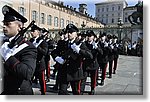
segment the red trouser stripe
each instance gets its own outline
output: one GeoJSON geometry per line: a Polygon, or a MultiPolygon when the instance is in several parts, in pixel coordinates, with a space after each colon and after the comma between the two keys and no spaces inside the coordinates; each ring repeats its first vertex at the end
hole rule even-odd
{"type": "Polygon", "coordinates": [[[42,72],[42,76],[43,88],[45,90],[43,90],[45,94],[46,90],[46,85],[45,78],[45,74],[43,70],[42,72]]]}
{"type": "Polygon", "coordinates": [[[104,80],[106,77],[106,71],[108,64],[107,62],[105,69],[104,67],[104,80]]]}
{"type": "Polygon", "coordinates": [[[81,87],[81,79],[78,83],[78,90],[79,96],[81,91],[80,85],[81,87]]]}
{"type": "Polygon", "coordinates": [[[50,77],[50,60],[48,63],[48,77],[50,77]]]}
{"type": "Polygon", "coordinates": [[[94,88],[96,87],[96,83],[97,79],[96,81],[97,77],[98,70],[96,70],[94,80],[94,88]]]}

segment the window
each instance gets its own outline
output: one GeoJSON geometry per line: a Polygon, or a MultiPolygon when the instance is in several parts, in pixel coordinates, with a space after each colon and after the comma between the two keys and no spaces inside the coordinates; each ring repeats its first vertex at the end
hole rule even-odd
{"type": "Polygon", "coordinates": [[[64,28],[64,20],[65,19],[61,18],[60,23],[60,27],[64,28]]]}
{"type": "Polygon", "coordinates": [[[103,24],[103,17],[101,21],[103,24]]]}
{"type": "Polygon", "coordinates": [[[112,11],[114,11],[114,7],[112,7],[112,11]]]}
{"type": "Polygon", "coordinates": [[[23,5],[24,5],[24,0],[20,0],[20,4],[23,5]]]}
{"type": "Polygon", "coordinates": [[[128,22],[128,18],[126,16],[125,18],[125,22],[128,22]]]}
{"type": "Polygon", "coordinates": [[[45,14],[43,13],[41,13],[41,24],[44,24],[45,22],[45,14]]]}
{"type": "Polygon", "coordinates": [[[98,9],[98,14],[100,11],[100,9],[98,9]]]}
{"type": "Polygon", "coordinates": [[[104,8],[102,8],[102,12],[104,12],[104,8]]]}
{"type": "Polygon", "coordinates": [[[54,17],[54,26],[57,27],[58,27],[58,17],[54,17]]]}
{"type": "Polygon", "coordinates": [[[109,11],[109,8],[107,8],[107,11],[109,11]]]}
{"type": "Polygon", "coordinates": [[[106,25],[108,22],[108,18],[106,18],[106,25]]]}
{"type": "Polygon", "coordinates": [[[114,19],[112,17],[112,23],[114,23],[114,19]]]}
{"type": "Polygon", "coordinates": [[[108,17],[108,14],[106,14],[106,17],[108,17]]]}
{"type": "Polygon", "coordinates": [[[52,17],[53,16],[49,15],[47,17],[47,25],[52,25],[52,17]]]}
{"type": "Polygon", "coordinates": [[[32,20],[36,21],[38,16],[38,14],[35,10],[33,11],[32,12],[32,20]]]}
{"type": "Polygon", "coordinates": [[[66,23],[67,26],[69,24],[69,20],[67,20],[66,23]]]}
{"type": "Polygon", "coordinates": [[[122,7],[118,6],[118,10],[120,10],[120,8],[122,7]]]}
{"type": "Polygon", "coordinates": [[[19,13],[23,16],[25,16],[25,8],[21,7],[19,7],[19,13]]]}
{"type": "Polygon", "coordinates": [[[120,13],[118,13],[119,18],[120,17],[120,13]]]}
{"type": "Polygon", "coordinates": [[[112,14],[112,18],[114,15],[115,14],[112,14]]]}

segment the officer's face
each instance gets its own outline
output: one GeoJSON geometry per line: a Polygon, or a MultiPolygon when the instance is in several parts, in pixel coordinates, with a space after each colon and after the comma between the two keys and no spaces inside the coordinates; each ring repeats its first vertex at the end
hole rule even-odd
{"type": "Polygon", "coordinates": [[[77,32],[71,32],[73,33],[68,33],[68,36],[69,40],[72,40],[76,38],[77,36],[77,32]]]}
{"type": "Polygon", "coordinates": [[[88,36],[88,41],[90,42],[94,40],[94,36],[88,36]]]}
{"type": "Polygon", "coordinates": [[[31,32],[32,37],[35,38],[39,36],[39,30],[35,30],[31,32]]]}
{"type": "Polygon", "coordinates": [[[20,25],[15,21],[11,21],[13,22],[2,22],[4,23],[3,27],[3,31],[6,36],[11,37],[16,36],[14,35],[18,34],[18,33],[20,29],[20,25]]]}

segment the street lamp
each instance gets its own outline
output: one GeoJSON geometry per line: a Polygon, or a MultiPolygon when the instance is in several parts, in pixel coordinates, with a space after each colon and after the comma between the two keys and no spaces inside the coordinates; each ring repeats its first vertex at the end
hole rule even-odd
{"type": "Polygon", "coordinates": [[[83,29],[86,25],[85,26],[84,20],[82,24],[81,23],[82,31],[83,29]]]}
{"type": "Polygon", "coordinates": [[[118,35],[119,41],[121,40],[121,36],[122,28],[123,23],[121,18],[119,18],[118,21],[117,25],[118,24],[119,31],[118,35]]]}

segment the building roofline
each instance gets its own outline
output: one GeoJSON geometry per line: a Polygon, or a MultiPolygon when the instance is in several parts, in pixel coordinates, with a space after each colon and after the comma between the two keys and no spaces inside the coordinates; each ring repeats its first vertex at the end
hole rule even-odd
{"type": "Polygon", "coordinates": [[[98,22],[102,24],[101,22],[92,17],[82,13],[78,11],[74,10],[74,8],[71,9],[71,8],[64,5],[58,3],[54,1],[51,0],[46,3],[52,3],[50,4],[56,5],[60,7],[68,9],[82,16],[92,19],[94,21],[98,22]]]}
{"type": "Polygon", "coordinates": [[[123,1],[106,1],[99,3],[94,4],[97,5],[101,5],[113,3],[120,3],[125,2],[128,6],[128,4],[125,0],[123,1]]]}

